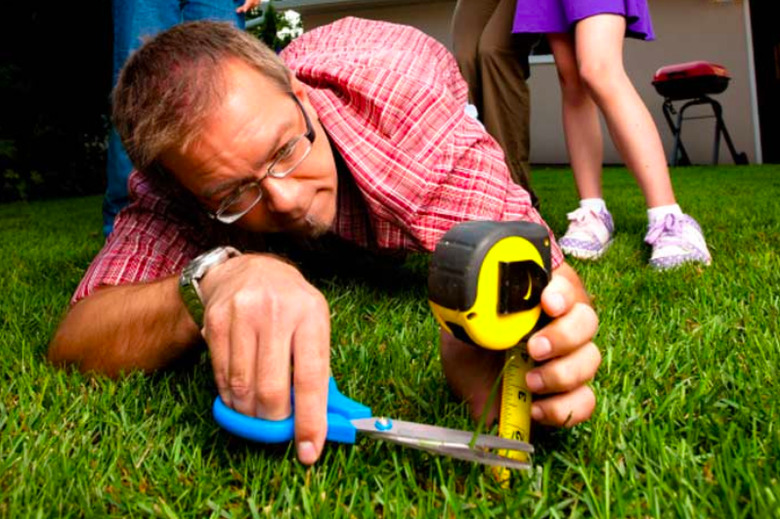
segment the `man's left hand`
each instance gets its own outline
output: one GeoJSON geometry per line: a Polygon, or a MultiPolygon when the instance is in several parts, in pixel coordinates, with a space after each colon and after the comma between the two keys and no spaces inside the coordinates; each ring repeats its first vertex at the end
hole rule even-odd
{"type": "Polygon", "coordinates": [[[594,310],[588,303],[576,274],[566,264],[553,271],[552,280],[542,293],[542,308],[553,320],[545,327],[531,336],[527,344],[528,353],[539,364],[526,375],[526,381],[532,393],[546,397],[534,399],[532,407],[532,418],[542,424],[558,426],[571,426],[586,420],[591,416],[596,402],[594,392],[587,384],[593,379],[601,362],[601,353],[592,341],[598,327],[598,318],[594,310]]]}
{"type": "MultiPolygon", "coordinates": [[[[592,415],[596,402],[594,392],[587,384],[593,379],[601,361],[601,354],[592,341],[598,327],[598,318],[576,273],[565,263],[553,271],[552,279],[542,294],[542,309],[553,319],[549,324],[531,336],[528,342],[528,352],[539,364],[525,376],[527,384],[536,396],[532,405],[532,418],[541,424],[559,426],[571,426],[586,420],[592,415]]],[[[505,357],[504,352],[496,352],[468,345],[442,330],[441,337],[441,352],[444,371],[451,388],[457,395],[470,403],[472,417],[481,416],[493,383],[503,367],[505,357]]],[[[488,416],[488,424],[498,417],[499,402],[497,398],[488,416]]]]}

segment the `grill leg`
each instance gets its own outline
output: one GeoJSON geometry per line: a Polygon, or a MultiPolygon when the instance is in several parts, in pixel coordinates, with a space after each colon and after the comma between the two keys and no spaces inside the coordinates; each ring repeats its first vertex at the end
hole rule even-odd
{"type": "Polygon", "coordinates": [[[711,106],[714,116],[706,116],[690,117],[694,119],[712,117],[716,118],[714,140],[713,145],[712,164],[717,166],[719,159],[720,138],[723,136],[735,164],[748,164],[746,153],[737,152],[726,126],[722,116],[722,108],[719,102],[705,95],[686,102],[677,112],[674,107],[671,100],[667,98],[663,105],[663,113],[674,137],[674,146],[669,160],[670,166],[685,165],[691,165],[689,157],[682,141],[682,126],[685,111],[692,106],[707,104],[711,106]],[[676,123],[673,116],[676,112],[676,123]]]}
{"type": "Polygon", "coordinates": [[[716,132],[715,136],[716,140],[714,153],[713,164],[718,164],[720,135],[723,136],[732,158],[735,164],[748,164],[746,153],[738,153],[733,143],[722,116],[722,108],[719,102],[711,98],[707,97],[711,104],[716,115],[716,132]]]}
{"type": "Polygon", "coordinates": [[[665,118],[674,138],[674,145],[670,156],[669,163],[672,167],[678,165],[678,158],[681,165],[690,165],[690,161],[685,148],[681,140],[682,113],[678,114],[677,124],[675,124],[672,115],[676,113],[671,100],[667,98],[663,104],[663,113],[665,118]]]}
{"type": "Polygon", "coordinates": [[[669,162],[670,166],[676,166],[677,158],[677,128],[676,128],[671,114],[674,113],[674,108],[670,100],[666,99],[662,106],[662,111],[665,118],[675,140],[675,144],[673,148],[669,158],[669,162]]]}
{"type": "Polygon", "coordinates": [[[692,100],[683,105],[679,111],[677,119],[675,139],[674,150],[675,163],[672,165],[690,166],[691,164],[687,151],[683,143],[681,134],[682,130],[682,125],[684,118],[684,113],[687,108],[693,104],[695,104],[692,100]],[[679,156],[679,161],[677,160],[679,156]]]}
{"type": "Polygon", "coordinates": [[[719,103],[707,97],[706,99],[712,107],[713,111],[714,111],[716,120],[715,129],[712,164],[717,166],[719,159],[719,155],[720,139],[723,127],[721,115],[722,111],[719,103]]]}

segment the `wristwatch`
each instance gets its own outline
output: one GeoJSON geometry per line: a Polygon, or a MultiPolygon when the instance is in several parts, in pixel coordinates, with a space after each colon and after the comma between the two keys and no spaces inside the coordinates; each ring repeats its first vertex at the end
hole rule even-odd
{"type": "Polygon", "coordinates": [[[227,246],[212,249],[194,258],[183,270],[179,279],[179,292],[183,302],[189,313],[197,325],[199,329],[203,327],[203,320],[204,308],[199,282],[207,273],[210,269],[225,262],[229,259],[241,255],[237,249],[227,246]]]}

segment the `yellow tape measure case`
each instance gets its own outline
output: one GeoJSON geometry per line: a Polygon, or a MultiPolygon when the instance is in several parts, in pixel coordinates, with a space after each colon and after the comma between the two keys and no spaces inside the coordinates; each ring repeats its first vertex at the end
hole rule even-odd
{"type": "Polygon", "coordinates": [[[493,350],[504,350],[516,345],[535,329],[541,315],[540,296],[549,279],[551,270],[550,243],[547,229],[540,225],[528,222],[473,221],[457,225],[447,232],[438,243],[431,259],[428,281],[430,305],[439,324],[460,340],[493,350]]]}

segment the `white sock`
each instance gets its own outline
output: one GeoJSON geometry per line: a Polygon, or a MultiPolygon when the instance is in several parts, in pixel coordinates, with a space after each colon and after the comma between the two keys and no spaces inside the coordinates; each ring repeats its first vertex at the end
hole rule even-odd
{"type": "Polygon", "coordinates": [[[606,206],[605,201],[601,198],[588,198],[580,200],[580,208],[590,209],[597,213],[606,211],[606,206]]]}
{"type": "Polygon", "coordinates": [[[673,204],[671,205],[659,206],[647,209],[648,219],[651,224],[660,220],[664,218],[668,214],[681,215],[683,214],[678,204],[673,204]]]}

